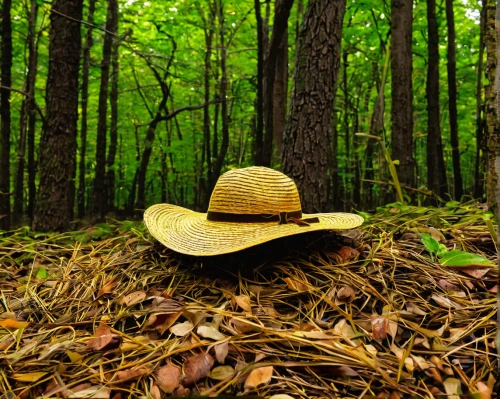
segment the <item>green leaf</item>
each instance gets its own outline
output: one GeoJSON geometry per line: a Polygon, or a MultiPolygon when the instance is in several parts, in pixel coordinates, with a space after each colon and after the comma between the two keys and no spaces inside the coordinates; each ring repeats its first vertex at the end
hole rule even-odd
{"type": "Polygon", "coordinates": [[[47,269],[43,267],[39,267],[36,274],[36,278],[41,279],[46,279],[48,274],[47,273],[47,269]]]}
{"type": "Polygon", "coordinates": [[[426,233],[422,233],[421,238],[421,240],[423,243],[428,252],[432,255],[436,254],[439,252],[440,248],[439,242],[430,235],[430,234],[426,233]]]}
{"type": "Polygon", "coordinates": [[[461,267],[477,266],[481,266],[494,267],[495,265],[494,263],[482,256],[466,252],[459,250],[452,250],[443,255],[440,260],[440,264],[444,266],[461,267]]]}

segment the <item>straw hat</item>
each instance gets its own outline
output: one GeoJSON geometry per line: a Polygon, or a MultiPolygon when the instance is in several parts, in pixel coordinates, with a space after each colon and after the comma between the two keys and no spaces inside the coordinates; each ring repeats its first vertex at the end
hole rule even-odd
{"type": "Polygon", "coordinates": [[[263,167],[248,167],[248,168],[232,170],[222,175],[217,182],[211,197],[207,213],[199,213],[178,206],[167,204],[157,204],[147,209],[144,215],[145,224],[152,235],[165,246],[179,253],[200,256],[210,256],[235,252],[282,237],[322,230],[342,230],[354,228],[361,225],[365,219],[357,215],[348,213],[332,213],[302,214],[300,200],[296,185],[289,177],[277,171],[263,167]]]}

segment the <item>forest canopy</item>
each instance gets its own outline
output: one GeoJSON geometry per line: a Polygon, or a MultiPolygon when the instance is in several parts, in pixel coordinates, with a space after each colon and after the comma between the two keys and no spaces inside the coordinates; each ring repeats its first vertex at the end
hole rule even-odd
{"type": "MultiPolygon", "coordinates": [[[[29,223],[37,209],[37,197],[50,198],[44,191],[43,137],[51,128],[50,100],[57,97],[56,87],[66,84],[67,102],[77,110],[74,148],[68,143],[66,155],[47,149],[47,157],[75,157],[68,181],[67,201],[70,219],[113,215],[129,216],[153,203],[167,202],[205,211],[214,183],[225,170],[259,164],[279,169],[297,179],[287,155],[300,128],[298,101],[301,77],[299,60],[306,59],[308,31],[322,28],[315,19],[338,30],[338,40],[324,39],[334,78],[326,83],[320,79],[315,90],[326,93],[326,161],[321,161],[325,179],[316,210],[368,210],[398,199],[387,158],[389,153],[398,172],[405,202],[465,200],[485,196],[486,138],[485,105],[486,25],[487,0],[370,1],[351,0],[331,8],[326,15],[314,14],[326,1],[246,0],[155,1],[129,0],[14,1],[4,0],[2,31],[2,124],[10,114],[10,129],[2,128],[2,215],[12,213],[12,224],[29,223]],[[59,43],[65,60],[74,57],[78,74],[72,83],[64,83],[65,73],[50,77],[50,67],[62,58],[50,53],[57,44],[50,30],[57,24],[66,24],[67,41],[59,43]],[[12,47],[11,82],[5,79],[9,62],[9,27],[12,47]],[[358,133],[377,136],[382,146],[358,133]]],[[[314,108],[312,97],[305,97],[307,105],[314,108]]],[[[5,229],[9,224],[7,217],[2,218],[5,229]]]]}

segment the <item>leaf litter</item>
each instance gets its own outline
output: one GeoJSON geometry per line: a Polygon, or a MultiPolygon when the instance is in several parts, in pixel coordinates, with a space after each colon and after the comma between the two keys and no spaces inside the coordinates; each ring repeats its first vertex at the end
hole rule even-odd
{"type": "Polygon", "coordinates": [[[141,224],[109,222],[107,237],[93,237],[92,229],[56,235],[40,235],[26,229],[0,234],[0,390],[6,398],[58,397],[67,398],[110,398],[202,395],[206,396],[250,394],[277,398],[372,398],[416,396],[494,398],[498,387],[498,356],[495,349],[497,276],[495,268],[484,266],[497,261],[495,247],[483,210],[473,204],[453,204],[443,208],[420,208],[390,204],[369,218],[359,233],[325,234],[290,244],[283,252],[275,250],[276,243],[265,244],[257,255],[237,254],[224,258],[196,259],[175,254],[151,240],[141,224]],[[444,266],[422,243],[422,233],[431,235],[453,255],[454,250],[470,253],[473,265],[444,266]],[[261,260],[250,266],[249,258],[261,260]]]}

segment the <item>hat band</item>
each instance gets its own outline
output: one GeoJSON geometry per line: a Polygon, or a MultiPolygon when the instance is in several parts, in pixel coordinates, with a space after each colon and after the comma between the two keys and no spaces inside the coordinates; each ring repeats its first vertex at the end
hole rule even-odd
{"type": "Polygon", "coordinates": [[[244,223],[267,223],[276,221],[280,224],[294,223],[301,226],[307,226],[311,223],[319,223],[319,218],[315,217],[304,219],[302,219],[302,213],[300,209],[299,211],[287,212],[280,212],[277,214],[241,214],[207,211],[207,221],[227,222],[244,223]]]}

